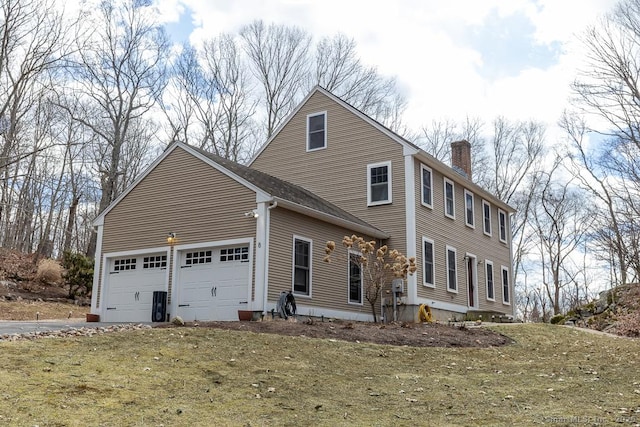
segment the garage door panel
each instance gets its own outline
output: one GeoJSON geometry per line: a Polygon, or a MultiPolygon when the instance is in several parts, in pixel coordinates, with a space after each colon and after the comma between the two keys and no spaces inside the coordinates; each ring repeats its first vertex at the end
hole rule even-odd
{"type": "Polygon", "coordinates": [[[248,245],[229,248],[207,248],[180,252],[180,261],[179,278],[176,286],[178,298],[178,313],[185,321],[202,320],[237,320],[237,309],[247,309],[248,303],[250,268],[248,245]]]}
{"type": "Polygon", "coordinates": [[[153,291],[165,291],[167,287],[166,254],[145,254],[145,255],[116,258],[109,261],[110,274],[107,279],[105,294],[106,294],[106,308],[104,320],[108,322],[139,322],[151,320],[153,296],[153,291]]]}

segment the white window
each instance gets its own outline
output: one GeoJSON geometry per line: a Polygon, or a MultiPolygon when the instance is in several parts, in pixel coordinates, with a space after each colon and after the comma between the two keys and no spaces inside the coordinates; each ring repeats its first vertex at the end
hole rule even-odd
{"type": "Polygon", "coordinates": [[[448,246],[446,248],[446,257],[447,279],[447,289],[448,291],[457,293],[457,262],[456,249],[448,246]]]}
{"type": "Polygon", "coordinates": [[[421,165],[421,186],[422,192],[421,196],[422,204],[427,207],[432,208],[433,202],[433,194],[432,190],[433,186],[433,181],[432,170],[425,165],[421,165]]]}
{"type": "Polygon", "coordinates": [[[311,296],[311,265],[312,244],[311,240],[305,239],[301,237],[294,236],[293,249],[293,272],[292,276],[293,282],[293,293],[297,295],[311,296]]]}
{"type": "Polygon", "coordinates": [[[149,256],[143,258],[143,269],[166,269],[167,257],[166,255],[158,255],[156,256],[149,256]]]}
{"type": "Polygon", "coordinates": [[[483,200],[482,202],[483,208],[483,228],[484,234],[490,236],[492,235],[491,228],[491,206],[487,201],[483,200]]]}
{"type": "Polygon", "coordinates": [[[475,228],[474,219],[474,195],[470,192],[465,189],[464,193],[465,201],[465,217],[466,225],[470,227],[475,228]]]}
{"type": "Polygon", "coordinates": [[[485,260],[485,267],[486,275],[485,273],[486,281],[486,296],[487,300],[495,301],[494,278],[493,264],[491,261],[485,260]]]}
{"type": "Polygon", "coordinates": [[[506,244],[507,238],[507,217],[505,212],[500,209],[498,210],[499,234],[500,241],[505,242],[506,244]]]}
{"type": "Polygon", "coordinates": [[[348,294],[349,292],[348,302],[352,304],[363,304],[363,298],[362,273],[361,254],[354,252],[349,252],[348,271],[348,287],[349,285],[348,294]]]}
{"type": "Polygon", "coordinates": [[[455,219],[455,196],[454,183],[450,180],[444,177],[444,187],[445,209],[445,216],[455,219]]]}
{"type": "Polygon", "coordinates": [[[307,118],[307,151],[312,151],[326,148],[327,143],[326,120],[326,112],[321,112],[308,115],[307,118]]]}
{"type": "Polygon", "coordinates": [[[434,274],[434,241],[423,237],[423,285],[431,287],[435,287],[434,274]]]}
{"type": "Polygon", "coordinates": [[[502,266],[502,276],[503,298],[503,303],[506,304],[510,304],[510,287],[509,270],[506,266],[502,266]]]}
{"type": "Polygon", "coordinates": [[[122,271],[135,270],[136,268],[136,258],[127,258],[125,259],[115,259],[113,263],[113,272],[118,272],[122,271]]]}
{"type": "Polygon", "coordinates": [[[371,164],[367,166],[367,183],[368,205],[370,206],[391,203],[391,162],[382,162],[384,163],[371,164]]]}

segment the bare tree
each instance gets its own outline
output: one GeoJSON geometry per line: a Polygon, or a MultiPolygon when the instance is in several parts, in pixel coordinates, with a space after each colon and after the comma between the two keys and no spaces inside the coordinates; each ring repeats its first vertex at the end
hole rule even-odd
{"type": "Polygon", "coordinates": [[[248,57],[252,72],[263,88],[261,103],[265,107],[266,125],[266,137],[270,137],[281,122],[292,110],[300,98],[300,93],[304,86],[309,69],[308,64],[308,53],[311,40],[310,35],[300,28],[273,24],[266,26],[263,21],[255,21],[241,29],[240,34],[244,42],[244,49],[248,57]]]}
{"type": "Polygon", "coordinates": [[[553,307],[554,315],[561,313],[563,306],[562,300],[564,288],[575,281],[576,271],[572,269],[573,265],[571,258],[584,242],[590,229],[592,214],[585,208],[580,193],[569,183],[558,183],[553,177],[559,163],[556,164],[550,173],[544,173],[540,183],[540,191],[539,204],[533,209],[530,222],[536,233],[542,270],[542,279],[547,297],[553,307]]]}
{"type": "Polygon", "coordinates": [[[395,131],[402,131],[401,114],[406,106],[406,100],[399,92],[394,78],[384,77],[378,73],[376,67],[363,65],[358,55],[356,42],[343,34],[338,34],[332,37],[324,37],[316,44],[315,66],[311,74],[311,85],[319,85],[330,91],[371,117],[379,121],[395,131]]]}
{"type": "MultiPolygon", "coordinates": [[[[149,143],[153,130],[149,128],[153,122],[148,114],[159,99],[164,87],[166,74],[165,63],[168,53],[168,42],[163,30],[153,19],[153,10],[147,0],[110,0],[101,2],[98,9],[87,13],[83,20],[84,25],[77,38],[78,53],[69,64],[69,78],[74,80],[67,90],[67,97],[60,104],[75,121],[89,129],[95,137],[92,137],[96,171],[100,177],[101,195],[99,210],[103,211],[136,176],[140,166],[131,167],[131,162],[139,161],[145,144],[149,143]]],[[[88,255],[93,254],[95,239],[87,250],[88,255]]]]}

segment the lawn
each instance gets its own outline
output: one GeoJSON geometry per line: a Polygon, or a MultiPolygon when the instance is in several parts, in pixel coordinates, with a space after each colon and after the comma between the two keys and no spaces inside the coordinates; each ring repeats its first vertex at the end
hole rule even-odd
{"type": "Polygon", "coordinates": [[[368,426],[473,425],[620,425],[640,424],[640,341],[596,335],[579,330],[549,325],[507,325],[494,328],[517,341],[513,345],[490,348],[432,348],[400,347],[202,328],[150,329],[77,338],[0,342],[0,425],[37,426],[311,426],[364,425],[368,426]]]}

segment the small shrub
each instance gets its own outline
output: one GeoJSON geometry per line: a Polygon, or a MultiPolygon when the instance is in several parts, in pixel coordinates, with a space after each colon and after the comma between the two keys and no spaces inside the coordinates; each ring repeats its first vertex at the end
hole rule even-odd
{"type": "Polygon", "coordinates": [[[550,323],[553,324],[558,324],[564,321],[565,320],[565,316],[561,314],[557,314],[559,315],[555,315],[550,319],[550,323]]]}
{"type": "Polygon", "coordinates": [[[93,275],[94,261],[91,259],[81,254],[76,254],[69,252],[64,252],[62,263],[65,270],[64,277],[66,283],[69,287],[69,298],[75,298],[79,296],[86,296],[91,292],[93,280],[93,275]]]}
{"type": "Polygon", "coordinates": [[[62,267],[59,263],[54,260],[50,259],[42,259],[38,264],[36,276],[36,280],[37,280],[45,284],[59,284],[62,280],[62,267]]]}

